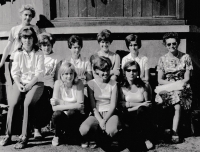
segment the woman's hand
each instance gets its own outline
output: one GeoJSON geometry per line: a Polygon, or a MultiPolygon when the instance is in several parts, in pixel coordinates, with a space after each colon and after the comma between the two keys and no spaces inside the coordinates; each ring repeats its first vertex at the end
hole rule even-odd
{"type": "Polygon", "coordinates": [[[131,108],[130,103],[131,102],[125,102],[125,107],[127,108],[131,108]]]}
{"type": "Polygon", "coordinates": [[[142,106],[142,105],[147,107],[151,105],[152,104],[151,101],[146,101],[140,105],[142,106]]]}
{"type": "Polygon", "coordinates": [[[106,128],[106,122],[103,118],[100,122],[100,124],[99,124],[102,130],[105,130],[106,128]]]}
{"type": "Polygon", "coordinates": [[[84,104],[76,103],[75,104],[75,110],[79,110],[80,111],[84,110],[84,104]]]}
{"type": "Polygon", "coordinates": [[[25,92],[26,90],[24,85],[20,83],[17,85],[20,92],[25,92]]]}
{"type": "Polygon", "coordinates": [[[31,90],[32,86],[31,84],[27,84],[23,87],[25,87],[25,91],[27,91],[31,90]]]}
{"type": "Polygon", "coordinates": [[[52,106],[54,106],[58,105],[59,101],[59,99],[51,98],[50,101],[52,106]]]}
{"type": "Polygon", "coordinates": [[[114,69],[110,71],[110,73],[118,76],[120,73],[119,69],[115,70],[117,69],[114,70],[114,69]]]}

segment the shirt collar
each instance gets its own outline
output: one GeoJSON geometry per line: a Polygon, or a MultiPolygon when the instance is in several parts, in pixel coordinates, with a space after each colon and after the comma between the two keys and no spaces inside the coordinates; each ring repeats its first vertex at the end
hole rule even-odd
{"type": "Polygon", "coordinates": [[[76,60],[75,61],[72,57],[71,59],[71,63],[77,64],[81,62],[82,60],[81,55],[78,56],[80,57],[76,60]]]}

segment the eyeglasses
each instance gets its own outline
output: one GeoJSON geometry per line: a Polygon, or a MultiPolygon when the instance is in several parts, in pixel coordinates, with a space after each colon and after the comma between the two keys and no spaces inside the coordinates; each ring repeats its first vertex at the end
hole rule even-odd
{"type": "Polygon", "coordinates": [[[127,69],[124,71],[131,72],[131,71],[134,72],[138,72],[138,70],[136,69],[127,69]]]}
{"type": "Polygon", "coordinates": [[[32,39],[33,37],[29,35],[23,35],[22,38],[27,39],[32,39]]]}
{"type": "Polygon", "coordinates": [[[177,45],[177,42],[172,42],[174,43],[168,43],[166,44],[168,47],[172,45],[175,46],[177,45]]]}

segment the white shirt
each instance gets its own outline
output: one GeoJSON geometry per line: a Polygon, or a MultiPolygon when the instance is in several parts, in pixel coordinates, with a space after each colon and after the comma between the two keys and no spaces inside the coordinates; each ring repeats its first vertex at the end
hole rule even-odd
{"type": "Polygon", "coordinates": [[[15,54],[13,63],[11,71],[11,76],[12,74],[13,79],[17,77],[20,78],[20,82],[21,82],[25,84],[31,83],[29,82],[34,78],[32,77],[37,77],[39,82],[42,81],[43,81],[44,71],[45,71],[44,64],[44,56],[42,52],[40,51],[35,52],[33,49],[29,54],[24,50],[22,51],[17,51],[15,54]]]}
{"type": "Polygon", "coordinates": [[[54,85],[54,77],[56,69],[56,66],[59,61],[60,61],[58,56],[54,53],[48,55],[44,55],[44,59],[45,73],[43,81],[44,81],[44,85],[46,86],[50,86],[52,89],[54,85]]]}
{"type": "Polygon", "coordinates": [[[148,70],[149,69],[148,64],[148,58],[145,56],[139,56],[135,58],[132,57],[131,53],[129,53],[129,54],[124,57],[123,56],[121,68],[123,69],[124,65],[129,61],[135,61],[139,64],[141,73],[140,75],[141,77],[145,77],[144,73],[145,75],[145,70],[148,70]]]}

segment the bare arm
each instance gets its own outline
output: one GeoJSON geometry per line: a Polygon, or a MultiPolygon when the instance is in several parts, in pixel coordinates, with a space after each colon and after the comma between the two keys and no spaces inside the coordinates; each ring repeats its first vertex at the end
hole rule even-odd
{"type": "Polygon", "coordinates": [[[65,105],[61,105],[62,101],[63,103],[64,101],[60,99],[60,94],[59,96],[60,92],[60,80],[57,80],[54,85],[53,96],[52,100],[51,98],[51,103],[53,110],[53,111],[57,111],[59,110],[63,111],[68,110],[78,110],[83,107],[81,105],[80,103],[72,103],[65,105]]]}
{"type": "Polygon", "coordinates": [[[145,72],[144,75],[145,77],[141,80],[149,81],[149,69],[148,69],[143,72],[145,72]]]}
{"type": "Polygon", "coordinates": [[[5,61],[11,50],[13,42],[12,41],[8,41],[8,42],[4,50],[3,51],[3,56],[2,56],[0,64],[0,69],[2,67],[5,62],[5,61]]]}
{"type": "Polygon", "coordinates": [[[94,96],[94,92],[90,87],[89,85],[87,88],[88,96],[93,112],[93,113],[95,117],[98,121],[99,123],[103,120],[99,112],[96,107],[96,102],[94,96]]]}
{"type": "Polygon", "coordinates": [[[190,70],[186,70],[186,72],[184,74],[184,79],[182,81],[186,83],[190,80],[190,74],[191,74],[190,70]]]}
{"type": "Polygon", "coordinates": [[[113,88],[111,97],[110,102],[110,106],[109,110],[106,114],[106,115],[104,119],[105,122],[109,121],[108,120],[113,114],[116,108],[118,99],[118,89],[116,84],[114,88],[113,88]]]}

